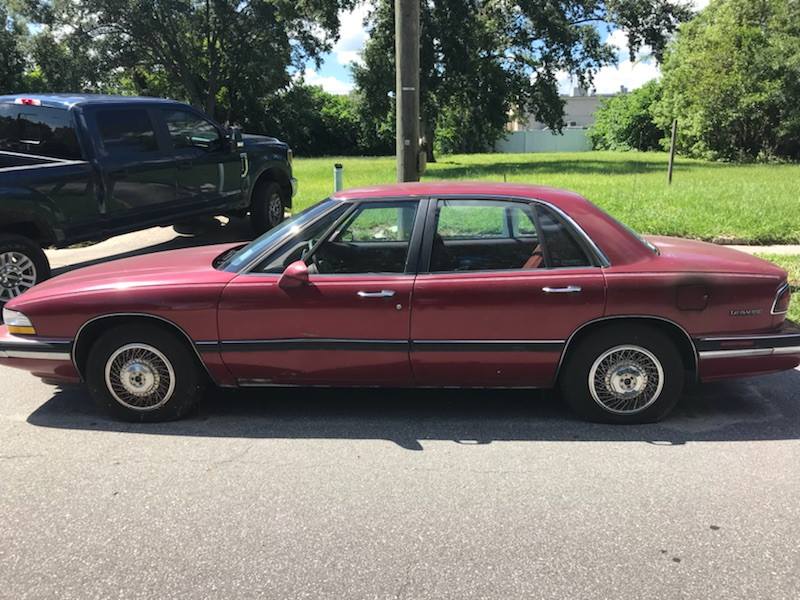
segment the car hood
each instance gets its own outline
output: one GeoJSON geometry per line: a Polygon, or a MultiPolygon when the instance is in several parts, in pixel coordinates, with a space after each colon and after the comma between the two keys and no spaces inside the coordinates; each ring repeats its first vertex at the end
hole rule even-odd
{"type": "Polygon", "coordinates": [[[23,303],[52,297],[112,289],[116,290],[142,287],[159,286],[226,283],[236,274],[216,270],[213,265],[214,259],[226,251],[242,244],[240,242],[152,253],[124,259],[114,260],[68,272],[39,284],[19,297],[19,302],[23,303]]]}
{"type": "Polygon", "coordinates": [[[786,272],[778,266],[760,258],[731,248],[716,244],[680,238],[661,236],[646,236],[646,239],[658,248],[660,255],[657,259],[659,264],[659,270],[703,272],[716,272],[764,275],[786,278],[786,272]]]}
{"type": "Polygon", "coordinates": [[[242,141],[244,142],[245,148],[263,145],[286,147],[289,147],[286,143],[273,137],[253,134],[242,134],[242,141]]]}

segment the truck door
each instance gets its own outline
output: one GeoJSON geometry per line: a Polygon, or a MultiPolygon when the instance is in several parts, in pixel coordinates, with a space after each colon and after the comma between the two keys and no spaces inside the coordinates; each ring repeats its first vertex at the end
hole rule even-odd
{"type": "Polygon", "coordinates": [[[145,106],[127,106],[116,108],[101,108],[93,113],[99,138],[99,158],[105,189],[105,210],[108,218],[110,230],[128,230],[141,227],[142,223],[164,221],[176,210],[176,165],[167,141],[157,134],[151,109],[145,106]]]}
{"type": "Polygon", "coordinates": [[[178,202],[182,205],[191,205],[199,210],[225,205],[233,198],[238,198],[241,193],[241,159],[238,153],[231,150],[220,127],[202,115],[187,108],[177,107],[171,107],[160,110],[171,140],[177,168],[177,192],[178,202]]]}

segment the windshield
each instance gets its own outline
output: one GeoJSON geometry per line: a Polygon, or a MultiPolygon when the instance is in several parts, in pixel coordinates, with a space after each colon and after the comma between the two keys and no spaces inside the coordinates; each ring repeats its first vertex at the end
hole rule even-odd
{"type": "Polygon", "coordinates": [[[340,201],[327,199],[306,209],[275,227],[229,256],[217,268],[229,272],[238,272],[279,240],[287,236],[296,234],[305,226],[327,212],[333,207],[340,204],[340,201]]]}

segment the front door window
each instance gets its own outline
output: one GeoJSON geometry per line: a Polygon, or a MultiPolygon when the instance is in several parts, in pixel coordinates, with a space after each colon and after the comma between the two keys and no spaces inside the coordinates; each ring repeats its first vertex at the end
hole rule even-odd
{"type": "Polygon", "coordinates": [[[360,206],[305,260],[314,272],[321,275],[344,274],[386,274],[406,272],[412,231],[416,217],[418,202],[406,202],[396,203],[380,202],[360,206]]]}

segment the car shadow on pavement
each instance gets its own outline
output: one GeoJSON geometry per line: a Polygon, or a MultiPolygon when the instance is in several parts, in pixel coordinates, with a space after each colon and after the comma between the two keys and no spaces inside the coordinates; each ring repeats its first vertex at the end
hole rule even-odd
{"type": "Polygon", "coordinates": [[[695,386],[689,390],[673,413],[662,423],[637,426],[616,426],[588,423],[575,419],[555,393],[531,391],[447,390],[343,390],[296,388],[267,388],[259,390],[210,390],[194,414],[182,421],[150,424],[116,422],[96,410],[84,387],[57,388],[55,395],[26,419],[35,426],[68,429],[108,431],[132,434],[289,439],[366,439],[389,440],[408,450],[423,450],[422,442],[435,439],[465,444],[486,444],[496,441],[631,441],[674,446],[697,441],[738,441],[800,439],[799,371],[791,371],[771,376],[695,386]]]}

